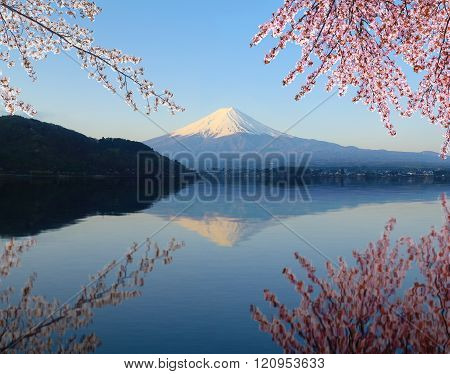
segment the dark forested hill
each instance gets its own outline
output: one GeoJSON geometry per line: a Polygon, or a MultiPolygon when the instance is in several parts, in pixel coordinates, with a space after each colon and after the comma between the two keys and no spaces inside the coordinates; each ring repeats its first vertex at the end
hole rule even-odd
{"type": "MultiPolygon", "coordinates": [[[[80,175],[100,175],[131,176],[137,173],[138,157],[141,153],[141,160],[152,161],[151,173],[171,174],[180,172],[184,169],[181,165],[166,158],[142,143],[122,139],[104,138],[97,140],[59,126],[17,116],[2,116],[0,120],[0,173],[30,173],[80,175]]],[[[141,162],[142,167],[145,162],[141,162]]]]}

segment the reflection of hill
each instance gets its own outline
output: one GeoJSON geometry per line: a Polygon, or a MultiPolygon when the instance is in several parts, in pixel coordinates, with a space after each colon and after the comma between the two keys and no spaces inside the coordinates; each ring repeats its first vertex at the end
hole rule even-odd
{"type": "Polygon", "coordinates": [[[137,202],[137,188],[134,179],[102,179],[98,180],[92,179],[27,179],[9,178],[0,180],[0,236],[7,237],[15,237],[35,235],[45,230],[54,229],[73,224],[78,220],[93,215],[119,215],[142,210],[149,207],[152,203],[141,204],[137,202]]]}
{"type": "Polygon", "coordinates": [[[222,246],[232,246],[252,235],[263,228],[278,223],[271,215],[283,218],[321,213],[346,208],[356,207],[363,204],[400,202],[405,201],[433,201],[439,198],[441,192],[450,191],[450,185],[426,184],[399,184],[329,185],[322,185],[308,186],[311,201],[304,201],[305,194],[293,189],[277,191],[279,199],[268,191],[266,187],[258,187],[259,191],[252,191],[256,197],[259,193],[262,198],[258,204],[254,201],[247,201],[241,197],[246,193],[236,187],[216,187],[215,191],[210,190],[206,193],[200,183],[189,187],[181,192],[188,198],[177,199],[175,194],[157,203],[146,212],[168,219],[174,219],[181,226],[197,233],[222,246]]]}

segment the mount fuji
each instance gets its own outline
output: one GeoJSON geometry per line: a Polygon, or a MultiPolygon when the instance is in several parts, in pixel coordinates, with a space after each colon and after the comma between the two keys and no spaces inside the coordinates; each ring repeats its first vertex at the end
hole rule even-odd
{"type": "Polygon", "coordinates": [[[173,132],[171,135],[177,137],[185,137],[199,135],[205,138],[222,138],[228,136],[247,134],[256,135],[267,135],[273,137],[283,136],[284,134],[269,127],[264,125],[247,115],[234,108],[230,107],[231,108],[222,108],[207,116],[183,128],[173,132]]]}
{"type": "MultiPolygon", "coordinates": [[[[257,153],[262,156],[275,153],[286,155],[310,153],[312,157],[309,165],[319,167],[344,167],[357,166],[380,167],[423,167],[446,168],[450,166],[449,162],[441,160],[438,154],[433,152],[422,152],[418,153],[363,149],[351,146],[343,146],[329,142],[300,138],[283,133],[267,126],[234,108],[222,108],[205,117],[169,134],[145,141],[144,143],[165,156],[182,161],[186,159],[186,154],[197,156],[204,152],[217,154],[232,153],[238,154],[257,153]]],[[[187,165],[193,167],[196,165],[187,165]]]]}

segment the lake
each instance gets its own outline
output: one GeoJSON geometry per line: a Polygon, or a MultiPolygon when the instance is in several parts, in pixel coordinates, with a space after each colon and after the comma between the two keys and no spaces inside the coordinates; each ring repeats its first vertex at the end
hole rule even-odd
{"type": "Polygon", "coordinates": [[[268,334],[261,332],[249,312],[250,305],[254,304],[270,315],[271,311],[263,297],[263,290],[267,288],[277,293],[287,305],[295,306],[299,298],[281,272],[285,266],[291,268],[300,278],[304,276],[293,255],[297,251],[315,264],[322,275],[325,258],[336,260],[340,255],[351,263],[353,249],[364,249],[368,243],[379,238],[388,219],[394,216],[397,220],[394,236],[408,235],[417,239],[434,225],[439,227],[442,222],[440,194],[450,192],[449,184],[394,182],[342,182],[311,185],[300,193],[292,189],[277,191],[276,199],[263,187],[257,189],[257,198],[251,198],[237,186],[225,188],[216,186],[206,192],[201,184],[189,185],[179,192],[137,202],[136,185],[131,181],[48,180],[0,180],[0,238],[3,247],[12,238],[20,239],[35,238],[36,244],[21,256],[21,265],[13,268],[8,276],[0,279],[0,290],[10,286],[20,291],[30,274],[37,273],[32,293],[63,302],[71,298],[89,278],[113,259],[120,259],[133,242],[141,243],[148,237],[163,249],[172,238],[185,242],[184,247],[174,252],[171,262],[156,264],[153,271],[146,275],[140,296],[123,301],[120,305],[95,308],[92,323],[79,329],[75,334],[94,333],[102,343],[95,352],[102,353],[277,353],[282,352],[268,334]]]}

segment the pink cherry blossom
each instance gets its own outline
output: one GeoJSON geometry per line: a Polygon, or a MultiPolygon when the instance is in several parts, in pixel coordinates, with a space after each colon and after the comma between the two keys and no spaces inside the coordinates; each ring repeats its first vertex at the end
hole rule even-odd
{"type": "Polygon", "coordinates": [[[348,265],[341,257],[335,267],[329,261],[326,265],[328,277],[320,278],[311,262],[296,252],[295,257],[306,274],[306,280],[301,280],[289,269],[284,269],[283,273],[296,290],[300,297],[299,305],[290,310],[270,290],[264,290],[264,298],[278,313],[270,318],[266,317],[259,308],[251,306],[252,318],[259,324],[261,330],[270,334],[273,340],[287,353],[450,353],[450,211],[443,196],[444,223],[440,230],[432,229],[417,242],[408,237],[402,237],[392,245],[390,237],[395,223],[394,218],[388,221],[383,236],[375,243],[370,243],[364,252],[353,251],[355,265],[348,265]],[[409,288],[405,285],[407,277],[413,280],[409,288]],[[420,275],[409,274],[418,270],[420,275]]]}
{"type": "Polygon", "coordinates": [[[448,35],[450,16],[450,3],[446,0],[285,0],[283,5],[274,13],[269,21],[261,25],[251,44],[256,45],[269,35],[279,40],[276,45],[266,54],[265,63],[269,63],[290,43],[299,46],[301,54],[295,66],[282,81],[284,85],[290,84],[300,74],[306,74],[305,81],[295,98],[299,100],[314,88],[320,75],[326,75],[328,79],[326,90],[337,87],[340,95],[344,95],[349,85],[358,89],[352,101],[367,104],[370,110],[377,110],[386,128],[391,135],[396,134],[391,118],[391,110],[395,108],[402,116],[409,117],[416,111],[433,123],[441,125],[444,130],[444,140],[441,151],[441,157],[445,158],[449,151],[450,135],[450,74],[449,63],[450,45],[448,35]],[[420,81],[417,88],[412,88],[405,74],[409,69],[420,81]]]}

